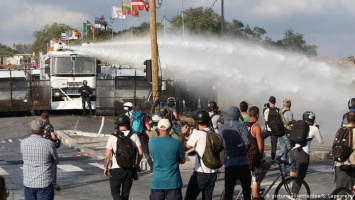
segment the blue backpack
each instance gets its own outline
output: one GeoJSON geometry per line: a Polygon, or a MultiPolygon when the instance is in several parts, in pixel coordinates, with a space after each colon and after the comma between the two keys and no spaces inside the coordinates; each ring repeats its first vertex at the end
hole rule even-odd
{"type": "Polygon", "coordinates": [[[132,120],[132,131],[138,135],[140,135],[144,134],[144,113],[139,111],[133,111],[132,114],[131,118],[132,120]]]}

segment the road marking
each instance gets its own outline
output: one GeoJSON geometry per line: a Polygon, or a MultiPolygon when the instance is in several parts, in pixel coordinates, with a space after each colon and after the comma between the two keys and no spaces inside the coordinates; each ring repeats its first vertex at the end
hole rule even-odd
{"type": "Polygon", "coordinates": [[[80,168],[73,165],[67,164],[69,165],[57,165],[57,167],[67,172],[74,171],[84,171],[84,170],[80,168]]]}
{"type": "Polygon", "coordinates": [[[9,175],[4,169],[0,167],[0,175],[9,175]]]}
{"type": "Polygon", "coordinates": [[[88,163],[88,164],[99,168],[104,169],[102,164],[96,163],[88,163]]]}
{"type": "Polygon", "coordinates": [[[13,142],[12,139],[7,140],[11,143],[13,142]]]}

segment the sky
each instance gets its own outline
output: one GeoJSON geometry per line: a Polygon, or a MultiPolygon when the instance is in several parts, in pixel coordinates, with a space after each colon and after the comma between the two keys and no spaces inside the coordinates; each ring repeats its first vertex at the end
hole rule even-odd
{"type": "MultiPolygon", "coordinates": [[[[266,36],[270,37],[275,41],[283,38],[285,30],[292,28],[297,33],[304,35],[304,39],[308,45],[314,45],[318,46],[317,53],[322,56],[328,56],[336,58],[345,58],[355,54],[353,42],[355,39],[355,26],[354,22],[355,14],[354,9],[355,5],[355,1],[351,0],[278,0],[224,0],[224,6],[225,20],[231,22],[234,18],[253,27],[259,27],[264,28],[267,32],[266,36]]],[[[82,31],[82,23],[87,20],[93,21],[94,16],[99,17],[103,14],[108,22],[111,15],[111,6],[119,6],[122,1],[114,0],[62,0],[58,1],[46,0],[1,0],[0,13],[1,13],[0,24],[0,43],[10,46],[14,43],[19,44],[25,43],[30,44],[34,41],[33,32],[41,29],[46,25],[50,25],[54,23],[62,23],[70,25],[77,28],[82,31]]],[[[217,13],[221,15],[221,0],[156,0],[162,3],[161,7],[157,11],[157,22],[161,22],[164,15],[164,9],[168,20],[181,13],[182,8],[186,9],[200,7],[206,8],[211,7],[217,13]]],[[[141,12],[139,17],[132,20],[130,16],[123,22],[123,27],[127,29],[130,25],[137,26],[144,22],[149,22],[149,12],[141,12]]],[[[113,25],[115,31],[120,30],[120,23],[117,19],[113,25]]]]}

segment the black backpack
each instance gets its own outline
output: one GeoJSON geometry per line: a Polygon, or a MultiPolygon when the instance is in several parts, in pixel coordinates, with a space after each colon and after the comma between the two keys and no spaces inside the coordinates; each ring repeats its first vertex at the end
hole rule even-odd
{"type": "Polygon", "coordinates": [[[115,134],[111,134],[117,137],[116,152],[117,153],[113,153],[116,159],[118,165],[122,168],[126,169],[130,168],[135,167],[136,163],[137,153],[137,148],[134,143],[130,138],[134,133],[130,132],[126,137],[123,132],[119,132],[115,134]]]}
{"type": "Polygon", "coordinates": [[[267,122],[268,127],[272,130],[271,131],[272,135],[279,136],[281,136],[285,134],[284,126],[279,109],[275,107],[271,108],[269,108],[269,112],[267,122]]]}
{"type": "Polygon", "coordinates": [[[353,137],[353,131],[352,131],[354,127],[341,127],[337,132],[334,139],[332,147],[332,153],[334,161],[341,162],[343,162],[347,160],[353,151],[352,145],[353,137]]]}
{"type": "Polygon", "coordinates": [[[298,120],[294,122],[289,137],[288,137],[290,141],[297,144],[306,145],[308,140],[307,139],[308,134],[309,130],[310,129],[308,124],[304,121],[302,120],[298,120]]]}

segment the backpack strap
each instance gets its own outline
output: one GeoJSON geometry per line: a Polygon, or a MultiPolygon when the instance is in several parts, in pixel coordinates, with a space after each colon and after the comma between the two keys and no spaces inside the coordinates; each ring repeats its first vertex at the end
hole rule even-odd
{"type": "Polygon", "coordinates": [[[250,128],[250,133],[255,139],[256,137],[253,133],[253,128],[255,124],[256,126],[256,123],[252,124],[252,126],[250,128]]]}

